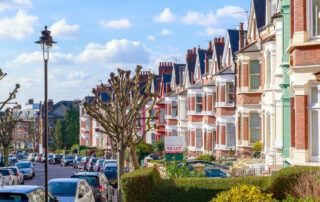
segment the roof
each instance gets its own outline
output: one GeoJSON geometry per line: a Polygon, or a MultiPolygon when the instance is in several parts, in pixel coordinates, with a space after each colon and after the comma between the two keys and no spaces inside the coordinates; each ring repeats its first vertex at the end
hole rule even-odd
{"type": "Polygon", "coordinates": [[[197,82],[199,83],[196,83],[190,86],[188,89],[198,89],[202,87],[203,85],[202,86],[201,82],[197,82]]]}
{"type": "Polygon", "coordinates": [[[58,104],[53,105],[53,109],[48,113],[48,117],[51,118],[64,118],[65,115],[68,108],[72,108],[72,107],[74,103],[73,101],[61,101],[57,103],[58,104]]]}
{"type": "Polygon", "coordinates": [[[174,91],[172,92],[165,96],[168,97],[177,97],[177,93],[178,92],[174,91]]]}
{"type": "Polygon", "coordinates": [[[176,85],[182,84],[182,78],[180,78],[180,75],[183,75],[179,73],[181,73],[181,71],[184,71],[186,66],[186,64],[174,64],[174,69],[175,75],[176,85]]]}
{"type": "Polygon", "coordinates": [[[187,95],[187,90],[184,90],[180,92],[179,91],[178,95],[187,95]]]}
{"type": "Polygon", "coordinates": [[[154,91],[157,92],[159,91],[158,80],[159,79],[162,77],[159,75],[154,75],[153,82],[154,87],[154,91]]]}
{"type": "Polygon", "coordinates": [[[244,48],[239,51],[235,52],[237,53],[248,52],[257,52],[261,50],[261,46],[260,44],[255,42],[255,43],[250,44],[244,48]]]}
{"type": "Polygon", "coordinates": [[[98,172],[77,172],[79,173],[74,173],[73,176],[98,176],[101,174],[98,172]]]}
{"type": "Polygon", "coordinates": [[[221,65],[221,57],[219,57],[223,55],[224,47],[224,43],[217,43],[215,44],[214,44],[216,52],[215,50],[215,52],[218,63],[218,67],[222,66],[221,65]]]}
{"type": "Polygon", "coordinates": [[[254,7],[256,19],[257,24],[257,28],[259,29],[265,26],[265,22],[266,6],[266,0],[253,0],[254,2],[254,7]]]}
{"type": "Polygon", "coordinates": [[[57,179],[53,179],[49,180],[49,184],[51,182],[74,182],[78,183],[78,182],[83,180],[84,179],[72,178],[55,178],[57,179]]]}
{"type": "Polygon", "coordinates": [[[234,59],[235,57],[235,52],[239,50],[239,31],[237,30],[229,30],[231,29],[227,30],[227,32],[229,36],[230,44],[233,57],[234,59]]]}
{"type": "Polygon", "coordinates": [[[166,89],[167,86],[166,83],[170,83],[172,75],[173,74],[163,74],[162,79],[163,79],[164,87],[164,91],[167,92],[166,89]]]}
{"type": "Polygon", "coordinates": [[[215,86],[216,84],[215,79],[211,81],[204,85],[205,86],[215,86]]]}
{"type": "Polygon", "coordinates": [[[105,167],[117,167],[117,163],[107,163],[109,164],[105,164],[105,167]]]}
{"type": "Polygon", "coordinates": [[[231,74],[235,74],[232,68],[232,66],[230,66],[228,67],[223,69],[216,73],[215,75],[222,75],[231,74]]]}
{"type": "Polygon", "coordinates": [[[209,50],[198,49],[198,57],[200,69],[201,74],[202,76],[205,72],[205,59],[206,55],[205,55],[208,51],[209,50]]]}
{"type": "Polygon", "coordinates": [[[189,81],[192,81],[192,73],[194,73],[195,69],[196,62],[194,61],[190,61],[192,60],[188,61],[187,62],[186,67],[188,68],[188,72],[189,76],[188,74],[189,77],[189,81]]]}
{"type": "Polygon", "coordinates": [[[35,190],[37,190],[43,187],[39,186],[25,185],[16,185],[14,186],[0,186],[0,193],[20,193],[27,194],[34,191],[35,190]]]}

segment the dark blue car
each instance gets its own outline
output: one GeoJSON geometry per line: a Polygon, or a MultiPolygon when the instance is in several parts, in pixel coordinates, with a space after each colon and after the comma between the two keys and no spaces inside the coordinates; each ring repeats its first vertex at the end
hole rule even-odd
{"type": "Polygon", "coordinates": [[[115,163],[109,163],[111,164],[107,164],[104,168],[103,171],[105,174],[109,182],[113,187],[117,187],[118,183],[117,174],[117,164],[115,163]]]}

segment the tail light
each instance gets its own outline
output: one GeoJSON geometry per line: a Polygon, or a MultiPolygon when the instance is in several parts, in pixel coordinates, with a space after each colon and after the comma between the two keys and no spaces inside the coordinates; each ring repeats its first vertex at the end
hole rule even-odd
{"type": "Polygon", "coordinates": [[[97,168],[101,167],[99,166],[101,165],[97,165],[97,168]]]}
{"type": "Polygon", "coordinates": [[[16,173],[16,176],[19,176],[19,173],[16,173]]]}
{"type": "Polygon", "coordinates": [[[11,180],[11,176],[10,175],[9,180],[11,180]]]}
{"type": "Polygon", "coordinates": [[[93,164],[91,161],[90,165],[94,165],[93,164]]]}
{"type": "Polygon", "coordinates": [[[99,185],[99,192],[102,192],[103,190],[103,185],[99,185]]]}
{"type": "Polygon", "coordinates": [[[87,164],[87,161],[84,161],[84,164],[87,164]]]}
{"type": "Polygon", "coordinates": [[[104,199],[101,195],[100,200],[102,201],[104,199]]]}

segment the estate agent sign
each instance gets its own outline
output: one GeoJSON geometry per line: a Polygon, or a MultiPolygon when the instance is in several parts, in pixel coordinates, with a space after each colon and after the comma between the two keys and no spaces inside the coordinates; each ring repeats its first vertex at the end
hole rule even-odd
{"type": "Polygon", "coordinates": [[[165,148],[166,156],[165,154],[166,160],[171,161],[182,161],[183,159],[183,137],[181,136],[165,136],[165,148]]]}

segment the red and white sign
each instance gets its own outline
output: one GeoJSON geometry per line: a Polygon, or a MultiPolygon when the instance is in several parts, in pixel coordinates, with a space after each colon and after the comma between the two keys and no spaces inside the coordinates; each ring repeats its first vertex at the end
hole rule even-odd
{"type": "Polygon", "coordinates": [[[165,136],[165,149],[166,153],[183,153],[183,137],[181,136],[165,136]]]}

